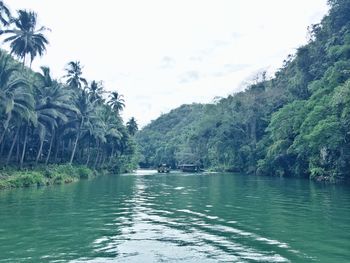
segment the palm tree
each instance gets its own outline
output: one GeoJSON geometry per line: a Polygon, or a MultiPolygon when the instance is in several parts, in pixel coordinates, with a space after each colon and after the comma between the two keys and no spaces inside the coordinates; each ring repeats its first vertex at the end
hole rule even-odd
{"type": "MultiPolygon", "coordinates": [[[[34,100],[31,93],[24,97],[16,103],[17,98],[15,101],[15,105],[13,108],[12,113],[14,121],[14,125],[13,129],[17,129],[15,139],[13,139],[11,147],[8,153],[6,164],[8,164],[12,155],[13,148],[18,139],[22,139],[18,135],[22,130],[24,136],[22,144],[23,145],[22,149],[22,153],[20,159],[20,168],[23,168],[24,159],[27,148],[28,139],[29,135],[29,131],[31,127],[37,127],[37,117],[36,113],[34,109],[34,100]]],[[[15,98],[19,96],[26,90],[16,89],[16,93],[14,93],[15,98]]]]}
{"type": "Polygon", "coordinates": [[[46,67],[41,67],[42,74],[38,74],[41,83],[39,85],[36,90],[36,111],[38,118],[38,134],[40,142],[39,150],[37,152],[36,163],[38,162],[42,152],[43,145],[47,132],[51,132],[51,137],[50,144],[48,152],[46,159],[46,163],[48,162],[51,152],[55,131],[58,125],[62,125],[68,122],[68,113],[77,113],[78,109],[74,105],[72,101],[72,95],[71,91],[63,88],[61,84],[51,78],[50,73],[50,69],[46,67]]]}
{"type": "MultiPolygon", "coordinates": [[[[116,116],[108,105],[101,105],[99,111],[97,112],[100,119],[103,124],[103,133],[106,139],[105,150],[105,151],[107,155],[109,151],[110,153],[109,160],[109,164],[111,163],[112,159],[115,154],[115,147],[119,142],[122,137],[122,133],[121,132],[122,128],[122,124],[121,119],[116,116]]],[[[106,158],[102,158],[102,164],[106,158]]]]}
{"type": "Polygon", "coordinates": [[[110,96],[109,97],[108,105],[110,105],[113,110],[114,110],[118,115],[120,111],[122,111],[125,106],[125,102],[122,95],[117,92],[111,92],[110,96]]]}
{"type": "Polygon", "coordinates": [[[3,141],[9,126],[10,122],[14,115],[21,116],[26,116],[29,118],[30,113],[29,113],[34,106],[34,100],[31,92],[29,83],[20,77],[13,77],[15,73],[19,70],[17,66],[12,63],[10,57],[5,53],[0,51],[0,109],[6,116],[3,126],[3,131],[0,138],[0,145],[3,141]]]}
{"type": "Polygon", "coordinates": [[[138,126],[136,121],[134,117],[132,117],[126,124],[127,129],[130,135],[135,135],[135,134],[138,130],[138,126]]]}
{"type": "Polygon", "coordinates": [[[94,80],[93,80],[88,88],[88,92],[91,102],[96,101],[104,102],[103,101],[103,97],[102,97],[105,92],[103,88],[102,81],[98,82],[94,80]]]}
{"type": "Polygon", "coordinates": [[[82,90],[79,94],[76,100],[76,106],[79,111],[79,112],[76,116],[76,118],[69,123],[70,129],[67,129],[67,132],[73,131],[75,134],[75,139],[73,143],[73,147],[70,159],[69,164],[72,164],[73,162],[77,147],[79,139],[80,139],[83,132],[85,132],[88,127],[93,127],[95,123],[94,124],[95,115],[94,117],[95,111],[95,107],[94,103],[91,103],[88,95],[86,91],[82,90]]]}
{"type": "Polygon", "coordinates": [[[48,87],[52,86],[53,82],[53,80],[50,74],[50,68],[45,66],[41,66],[40,68],[42,72],[43,73],[38,73],[36,74],[38,78],[40,83],[38,83],[44,87],[48,87]]]}
{"type": "Polygon", "coordinates": [[[90,122],[86,124],[94,124],[90,127],[92,136],[95,140],[96,144],[96,151],[95,160],[92,168],[96,168],[100,160],[104,158],[103,147],[103,146],[107,141],[106,135],[107,133],[107,124],[103,118],[105,109],[103,105],[99,104],[96,104],[95,109],[93,116],[93,122],[90,121],[90,122]]]}
{"type": "Polygon", "coordinates": [[[37,55],[42,56],[46,49],[46,45],[49,43],[43,32],[49,29],[42,27],[36,30],[37,24],[37,15],[34,11],[20,10],[18,12],[18,17],[13,19],[16,28],[1,31],[0,33],[11,34],[11,36],[5,39],[4,42],[10,42],[11,54],[15,54],[17,57],[23,61],[24,66],[28,54],[30,57],[30,67],[32,62],[37,55]]]}
{"type": "Polygon", "coordinates": [[[9,26],[11,18],[11,14],[9,9],[4,3],[4,1],[0,0],[0,23],[5,27],[9,26]]]}
{"type": "Polygon", "coordinates": [[[82,77],[82,66],[81,66],[79,61],[72,61],[68,63],[66,68],[65,69],[67,73],[67,75],[65,76],[67,79],[67,85],[73,88],[77,88],[78,89],[82,88],[82,84],[87,85],[87,83],[86,79],[82,77]]]}

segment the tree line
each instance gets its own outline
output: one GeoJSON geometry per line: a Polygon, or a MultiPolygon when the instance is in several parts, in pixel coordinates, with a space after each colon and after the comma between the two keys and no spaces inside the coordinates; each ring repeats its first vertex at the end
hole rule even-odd
{"type": "Polygon", "coordinates": [[[133,117],[124,125],[120,114],[126,105],[123,96],[116,91],[107,93],[102,81],[87,81],[83,75],[83,67],[79,61],[72,61],[67,64],[65,70],[66,74],[63,82],[53,78],[50,73],[50,67],[41,67],[41,72],[34,72],[31,68],[32,63],[35,58],[43,55],[49,42],[45,34],[50,30],[45,27],[37,27],[37,13],[27,10],[18,10],[14,16],[4,1],[0,1],[0,35],[4,38],[3,43],[9,43],[11,51],[9,55],[4,49],[0,49],[0,166],[32,167],[42,164],[83,164],[93,168],[107,168],[120,171],[134,168],[136,164],[136,148],[133,136],[138,129],[136,121],[133,117]]]}
{"type": "Polygon", "coordinates": [[[211,104],[200,104],[184,105],[158,118],[137,134],[137,139],[142,154],[141,166],[154,166],[166,162],[174,167],[182,163],[195,163],[204,167],[217,170],[281,176],[308,177],[320,180],[339,181],[350,179],[350,11],[350,0],[329,0],[329,12],[319,24],[311,25],[309,29],[309,43],[298,48],[295,54],[287,57],[282,66],[270,79],[265,72],[260,72],[244,91],[236,93],[211,104]]]}

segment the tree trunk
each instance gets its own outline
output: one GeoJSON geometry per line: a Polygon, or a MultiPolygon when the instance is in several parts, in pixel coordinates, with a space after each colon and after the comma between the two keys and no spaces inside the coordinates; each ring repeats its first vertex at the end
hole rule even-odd
{"type": "Polygon", "coordinates": [[[16,132],[15,136],[11,145],[11,147],[8,154],[6,162],[6,165],[8,165],[12,155],[13,149],[16,143],[20,129],[20,127],[18,127],[16,132]]]}
{"type": "Polygon", "coordinates": [[[112,144],[112,149],[108,164],[110,167],[114,154],[114,144],[112,144]]]}
{"type": "Polygon", "coordinates": [[[102,153],[102,161],[100,165],[100,167],[103,167],[106,159],[106,155],[102,153]]]}
{"type": "Polygon", "coordinates": [[[91,150],[90,147],[90,140],[89,138],[88,145],[88,151],[87,155],[88,153],[87,158],[86,165],[87,167],[90,159],[91,150]]]}
{"type": "Polygon", "coordinates": [[[99,153],[98,151],[94,162],[93,169],[96,169],[98,160],[99,158],[99,153]]]}
{"type": "MultiPolygon", "coordinates": [[[[62,140],[62,146],[60,162],[64,162],[66,160],[64,160],[66,148],[66,144],[64,140],[62,140]]],[[[67,148],[68,149],[67,152],[69,152],[70,148],[69,149],[69,144],[67,148]]]]}
{"type": "Polygon", "coordinates": [[[51,153],[53,142],[55,136],[55,132],[53,129],[51,138],[50,143],[50,144],[48,152],[45,163],[45,165],[47,165],[49,161],[51,153]]]}
{"type": "Polygon", "coordinates": [[[99,157],[100,152],[99,145],[98,145],[96,158],[94,164],[93,168],[95,169],[96,168],[99,157]]]}
{"type": "Polygon", "coordinates": [[[24,168],[23,167],[23,164],[25,155],[27,142],[28,136],[28,125],[26,125],[25,131],[25,135],[23,147],[21,158],[20,163],[20,169],[24,168]]]}
{"type": "Polygon", "coordinates": [[[73,161],[76,150],[77,145],[80,134],[80,132],[78,132],[74,143],[73,150],[71,155],[69,164],[71,165],[73,161]]]}
{"type": "MultiPolygon", "coordinates": [[[[69,139],[68,142],[67,150],[70,151],[72,148],[72,139],[69,139]]],[[[63,154],[64,154],[64,153],[63,152],[63,154]]]]}
{"type": "MultiPolygon", "coordinates": [[[[5,142],[1,144],[1,149],[0,149],[0,156],[2,156],[3,155],[3,152],[5,147],[5,142]]],[[[5,134],[4,134],[5,135],[5,134]]],[[[5,137],[5,136],[4,137],[5,137]]]]}
{"type": "Polygon", "coordinates": [[[60,144],[60,135],[57,135],[55,139],[55,144],[56,144],[54,156],[54,163],[57,163],[59,150],[60,144]]]}
{"type": "Polygon", "coordinates": [[[2,145],[4,138],[6,133],[9,125],[10,119],[11,121],[12,114],[11,112],[7,114],[7,118],[4,123],[4,130],[0,138],[0,143],[1,145],[2,143],[1,154],[3,150],[3,143],[2,145]]]}
{"type": "Polygon", "coordinates": [[[18,138],[16,146],[16,162],[19,163],[20,157],[20,141],[18,138]]]}
{"type": "Polygon", "coordinates": [[[40,145],[38,153],[36,157],[35,164],[36,165],[37,165],[42,152],[43,144],[44,144],[44,140],[40,140],[40,145]]]}
{"type": "Polygon", "coordinates": [[[80,136],[81,130],[81,129],[83,125],[84,118],[82,118],[81,121],[79,128],[74,144],[73,149],[70,160],[69,164],[71,165],[73,161],[76,150],[77,144],[80,136]]]}

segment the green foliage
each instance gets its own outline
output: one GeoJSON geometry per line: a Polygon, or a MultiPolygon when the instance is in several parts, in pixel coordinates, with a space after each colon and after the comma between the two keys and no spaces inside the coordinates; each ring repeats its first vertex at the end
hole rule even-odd
{"type": "Polygon", "coordinates": [[[350,18],[350,0],[333,0],[329,2],[330,8],[329,15],[325,16],[321,23],[310,27],[310,40],[308,44],[299,48],[294,56],[288,56],[283,67],[270,80],[266,79],[266,74],[262,73],[244,91],[222,99],[213,104],[202,105],[200,104],[184,105],[160,117],[147,126],[136,135],[142,157],[141,166],[154,166],[164,162],[174,166],[185,162],[196,163],[210,169],[237,171],[266,175],[308,177],[319,180],[337,181],[350,179],[350,18]]]}
{"type": "Polygon", "coordinates": [[[85,166],[81,166],[63,165],[51,165],[47,167],[45,167],[44,173],[45,177],[52,179],[59,177],[60,178],[68,177],[72,178],[81,179],[86,179],[92,177],[94,173],[91,169],[85,166]]]}
{"type": "Polygon", "coordinates": [[[55,184],[63,184],[68,183],[82,179],[87,179],[92,177],[96,174],[93,170],[85,166],[58,165],[50,165],[48,166],[42,166],[30,171],[19,171],[13,168],[7,168],[1,173],[0,180],[0,189],[11,188],[27,187],[32,186],[39,186],[55,184]]]}
{"type": "Polygon", "coordinates": [[[138,126],[136,121],[134,117],[132,117],[126,124],[127,129],[130,135],[134,136],[135,134],[138,130],[138,126]]]}
{"type": "Polygon", "coordinates": [[[18,17],[14,18],[12,23],[8,26],[14,25],[14,29],[6,29],[0,33],[11,34],[11,36],[7,37],[3,42],[10,42],[11,49],[11,53],[15,54],[18,58],[23,60],[23,64],[25,64],[25,60],[27,55],[29,55],[31,64],[37,55],[42,56],[46,49],[46,45],[49,43],[43,32],[48,29],[44,27],[37,29],[37,15],[35,12],[24,10],[17,10],[18,17]]]}
{"type": "Polygon", "coordinates": [[[76,173],[77,171],[77,173],[79,177],[80,178],[87,179],[93,176],[93,171],[87,167],[83,166],[79,167],[78,166],[76,173]]]}
{"type": "Polygon", "coordinates": [[[12,175],[2,182],[4,188],[11,188],[28,187],[34,185],[44,185],[45,181],[44,177],[41,173],[33,171],[29,171],[31,172],[17,172],[12,175]]]}
{"type": "Polygon", "coordinates": [[[17,16],[9,20],[10,14],[6,5],[0,2],[0,23],[5,27],[0,29],[0,35],[6,34],[5,43],[9,41],[11,49],[10,55],[0,48],[0,168],[11,166],[32,170],[43,165],[50,165],[51,171],[45,170],[45,178],[52,179],[58,183],[66,182],[76,178],[87,178],[92,175],[91,170],[99,170],[106,169],[123,170],[135,168],[136,149],[132,136],[137,130],[137,124],[134,119],[126,126],[120,116],[120,112],[125,106],[123,96],[115,91],[111,93],[108,100],[104,99],[106,92],[101,82],[91,81],[90,86],[83,76],[83,67],[79,61],[72,61],[67,64],[65,78],[66,84],[52,78],[48,67],[41,67],[41,72],[35,72],[25,66],[25,59],[29,56],[31,63],[37,55],[42,56],[48,43],[44,33],[47,29],[43,27],[37,29],[37,16],[35,12],[23,10],[17,11],[17,16]],[[13,58],[12,54],[16,55],[23,63],[18,62],[13,58]],[[122,167],[115,167],[119,162],[122,167]],[[118,162],[119,158],[126,161],[118,162]]]}

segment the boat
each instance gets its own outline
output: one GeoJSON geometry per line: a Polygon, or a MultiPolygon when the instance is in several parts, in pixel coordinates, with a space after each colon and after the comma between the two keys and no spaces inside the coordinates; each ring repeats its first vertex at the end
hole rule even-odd
{"type": "Polygon", "coordinates": [[[169,173],[170,171],[170,167],[166,164],[160,164],[157,169],[158,173],[169,173]]]}

